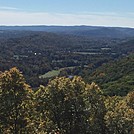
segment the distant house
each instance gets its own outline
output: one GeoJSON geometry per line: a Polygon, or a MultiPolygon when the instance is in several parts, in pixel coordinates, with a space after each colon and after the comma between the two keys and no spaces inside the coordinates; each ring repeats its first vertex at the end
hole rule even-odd
{"type": "Polygon", "coordinates": [[[14,55],[13,58],[14,59],[18,60],[22,58],[28,58],[28,56],[26,55],[14,55]]]}
{"type": "Polygon", "coordinates": [[[13,59],[19,60],[19,55],[15,55],[14,54],[13,59]]]}

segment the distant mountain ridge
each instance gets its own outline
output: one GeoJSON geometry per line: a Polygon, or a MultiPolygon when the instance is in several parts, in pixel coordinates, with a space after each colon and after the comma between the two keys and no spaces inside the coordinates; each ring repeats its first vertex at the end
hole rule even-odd
{"type": "Polygon", "coordinates": [[[27,31],[50,32],[60,34],[66,34],[78,36],[96,37],[102,37],[117,38],[134,37],[134,28],[112,27],[93,26],[45,26],[42,25],[38,26],[0,26],[0,33],[2,33],[4,31],[27,31]]]}

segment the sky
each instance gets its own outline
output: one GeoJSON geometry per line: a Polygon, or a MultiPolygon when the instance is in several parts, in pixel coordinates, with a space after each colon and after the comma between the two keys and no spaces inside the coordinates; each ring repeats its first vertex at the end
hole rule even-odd
{"type": "Polygon", "coordinates": [[[62,25],[66,26],[75,25],[84,25],[97,26],[128,27],[133,27],[134,29],[134,0],[0,0],[0,25],[62,25]]]}

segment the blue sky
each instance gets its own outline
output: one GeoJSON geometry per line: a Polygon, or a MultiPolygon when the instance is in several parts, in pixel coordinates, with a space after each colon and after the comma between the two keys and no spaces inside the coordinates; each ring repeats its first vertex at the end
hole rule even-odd
{"type": "Polygon", "coordinates": [[[90,25],[113,26],[134,27],[134,0],[0,0],[0,25],[90,25]]]}

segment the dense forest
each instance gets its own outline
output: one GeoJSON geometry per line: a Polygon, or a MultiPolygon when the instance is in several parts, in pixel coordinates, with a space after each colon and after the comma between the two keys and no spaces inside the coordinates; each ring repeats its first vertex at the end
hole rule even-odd
{"type": "Polygon", "coordinates": [[[128,92],[133,90],[134,86],[134,54],[130,54],[124,57],[122,57],[113,61],[110,61],[107,63],[102,64],[101,66],[95,69],[91,66],[83,69],[81,68],[77,68],[70,70],[67,69],[63,71],[61,71],[61,76],[68,75],[73,75],[74,72],[77,72],[77,75],[79,75],[83,77],[86,82],[94,82],[98,84],[103,90],[105,94],[112,96],[117,95],[123,96],[127,95],[128,92]]]}
{"type": "Polygon", "coordinates": [[[29,85],[27,85],[23,76],[21,72],[15,68],[13,68],[8,71],[2,72],[1,71],[0,78],[0,133],[5,134],[44,134],[48,133],[55,134],[108,134],[133,134],[134,118],[134,91],[130,92],[124,97],[116,96],[112,96],[112,97],[104,95],[101,89],[95,83],[87,84],[83,81],[81,77],[75,76],[72,78],[60,77],[59,79],[58,77],[50,81],[47,86],[41,86],[35,91],[31,89],[29,85]]]}
{"type": "Polygon", "coordinates": [[[0,102],[0,133],[3,134],[133,134],[134,132],[134,53],[134,29],[128,28],[117,28],[81,26],[71,27],[67,27],[53,26],[55,27],[44,26],[8,27],[2,26],[4,27],[0,27],[0,102]]]}
{"type": "Polygon", "coordinates": [[[127,56],[129,53],[133,53],[134,47],[133,43],[134,41],[132,37],[126,38],[112,38],[106,37],[100,38],[93,38],[89,36],[76,36],[71,34],[67,35],[58,33],[51,33],[35,31],[5,31],[2,33],[1,31],[0,48],[0,70],[2,71],[7,70],[15,66],[20,69],[23,73],[25,77],[27,82],[34,88],[38,87],[41,84],[46,85],[51,77],[40,77],[50,71],[57,70],[61,72],[56,74],[60,76],[66,75],[71,71],[73,75],[78,75],[82,76],[83,74],[82,70],[88,69],[91,71],[93,71],[104,63],[111,61],[123,56],[127,56]]]}
{"type": "Polygon", "coordinates": [[[88,77],[88,81],[93,81],[99,84],[106,93],[113,96],[114,95],[120,95],[122,96],[127,94],[128,92],[133,90],[134,82],[134,54],[131,54],[123,58],[119,59],[115,61],[113,61],[107,64],[105,64],[98,68],[88,77]]]}

